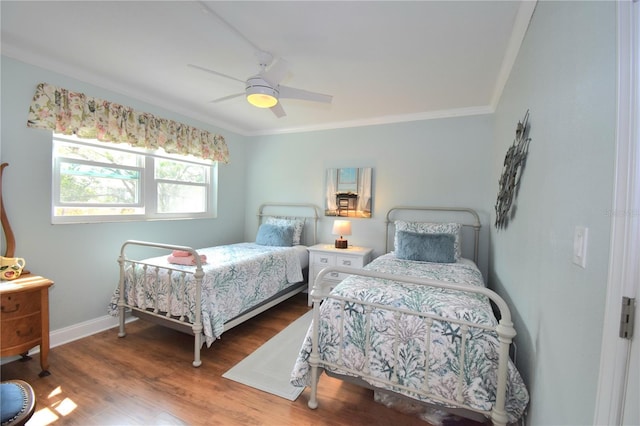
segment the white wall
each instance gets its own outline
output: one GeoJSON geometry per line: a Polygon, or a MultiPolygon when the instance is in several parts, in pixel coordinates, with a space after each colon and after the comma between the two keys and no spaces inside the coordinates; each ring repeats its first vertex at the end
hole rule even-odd
{"type": "Polygon", "coordinates": [[[129,98],[79,81],[7,58],[2,56],[1,73],[1,161],[9,163],[3,175],[3,197],[8,217],[16,238],[16,256],[26,258],[28,270],[56,281],[50,292],[50,309],[51,331],[104,316],[108,302],[118,280],[118,257],[121,245],[127,238],[199,246],[241,241],[244,230],[245,151],[242,137],[129,98]],[[218,219],[202,220],[53,225],[50,220],[51,202],[51,132],[26,127],[28,109],[36,86],[39,82],[45,82],[113,101],[164,117],[223,134],[230,149],[231,164],[219,166],[218,219]]]}
{"type": "MultiPolygon", "coordinates": [[[[256,230],[255,212],[262,201],[289,201],[313,203],[323,208],[326,169],[340,167],[373,167],[373,217],[369,219],[352,219],[352,234],[348,239],[350,244],[373,247],[375,257],[385,252],[385,215],[391,207],[400,205],[464,206],[478,209],[483,226],[483,242],[487,243],[489,212],[486,201],[494,196],[494,189],[490,183],[492,118],[488,115],[433,120],[286,135],[256,137],[249,139],[247,147],[247,207],[246,238],[254,238],[256,230]]],[[[319,242],[331,243],[336,237],[331,235],[332,217],[325,217],[319,223],[319,242]]],[[[478,263],[486,274],[487,252],[486,246],[478,263]]]]}
{"type": "Polygon", "coordinates": [[[495,115],[495,140],[493,148],[492,183],[497,181],[502,169],[502,160],[515,135],[515,125],[529,108],[532,140],[517,200],[515,217],[506,230],[492,230],[489,283],[505,296],[514,309],[518,351],[518,366],[531,392],[528,424],[539,425],[592,424],[597,384],[608,262],[614,166],[615,122],[615,50],[615,2],[544,2],[538,4],[515,65],[495,115]],[[588,250],[585,270],[571,263],[575,225],[589,227],[588,250]]]}

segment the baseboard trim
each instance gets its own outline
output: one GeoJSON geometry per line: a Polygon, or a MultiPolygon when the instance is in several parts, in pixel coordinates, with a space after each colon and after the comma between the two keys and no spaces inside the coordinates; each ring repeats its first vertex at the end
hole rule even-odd
{"type": "MultiPolygon", "coordinates": [[[[95,319],[86,321],[56,330],[50,332],[50,347],[53,348],[107,330],[118,326],[118,318],[108,315],[106,315],[95,319]]],[[[21,358],[18,356],[4,357],[0,360],[0,364],[4,364],[21,358]]],[[[125,321],[127,323],[137,320],[137,318],[127,313],[125,321]]],[[[40,352],[39,345],[29,351],[29,355],[33,355],[40,352]]]]}

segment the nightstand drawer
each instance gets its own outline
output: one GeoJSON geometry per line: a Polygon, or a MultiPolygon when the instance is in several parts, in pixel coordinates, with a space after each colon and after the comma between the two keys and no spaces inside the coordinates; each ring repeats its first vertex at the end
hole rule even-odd
{"type": "Polygon", "coordinates": [[[364,258],[361,256],[353,256],[337,255],[336,264],[338,266],[361,268],[364,266],[364,258]]]}
{"type": "Polygon", "coordinates": [[[335,271],[331,271],[325,275],[325,279],[329,280],[333,280],[340,281],[344,278],[340,277],[345,274],[341,274],[335,271]]]}
{"type": "MultiPolygon", "coordinates": [[[[310,284],[312,284],[315,279],[320,271],[326,267],[331,265],[313,264],[310,270],[311,271],[310,276],[310,284]]],[[[339,273],[335,271],[331,271],[324,276],[324,279],[333,281],[336,280],[341,280],[339,273]]]]}
{"type": "Polygon", "coordinates": [[[3,325],[4,327],[4,321],[10,319],[36,313],[40,311],[40,291],[34,292],[25,292],[5,294],[1,295],[0,310],[2,315],[3,325]]]}
{"type": "Polygon", "coordinates": [[[314,264],[321,265],[321,267],[333,266],[336,265],[336,254],[318,253],[312,253],[311,258],[311,263],[314,264]]]}

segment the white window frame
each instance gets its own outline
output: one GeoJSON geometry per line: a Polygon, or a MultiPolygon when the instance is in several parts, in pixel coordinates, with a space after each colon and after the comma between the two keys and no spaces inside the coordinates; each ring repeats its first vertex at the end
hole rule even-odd
{"type": "MultiPolygon", "coordinates": [[[[218,161],[204,160],[191,156],[168,154],[161,150],[147,150],[132,147],[126,144],[116,144],[84,139],[73,136],[62,135],[54,133],[52,151],[52,182],[51,205],[51,224],[92,223],[164,220],[204,219],[217,217],[218,171],[218,161]],[[59,164],[64,161],[55,155],[55,146],[57,141],[81,145],[98,147],[104,149],[128,152],[144,156],[143,166],[138,167],[120,166],[118,167],[141,170],[140,189],[140,198],[135,205],[144,208],[144,213],[124,215],[88,215],[56,216],[55,211],[58,204],[60,183],[59,164]],[[155,178],[154,161],[163,158],[205,166],[209,172],[204,183],[206,198],[204,212],[196,213],[158,213],[157,208],[157,183],[170,183],[174,181],[155,178]]],[[[109,207],[108,203],[102,206],[109,207]]],[[[76,162],[82,163],[84,161],[80,160],[76,162]]],[[[186,182],[180,182],[182,186],[186,182]]]]}

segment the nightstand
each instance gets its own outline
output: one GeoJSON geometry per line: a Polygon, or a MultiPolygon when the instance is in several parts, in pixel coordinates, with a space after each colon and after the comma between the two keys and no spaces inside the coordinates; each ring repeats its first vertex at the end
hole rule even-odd
{"type": "Polygon", "coordinates": [[[0,298],[1,302],[0,315],[0,323],[2,330],[0,338],[0,357],[18,355],[29,360],[28,351],[36,346],[40,345],[40,363],[42,371],[39,375],[44,376],[49,375],[48,355],[49,351],[49,308],[48,289],[54,282],[44,277],[28,274],[12,281],[0,281],[0,298]]]}
{"type": "MultiPolygon", "coordinates": [[[[308,248],[309,252],[309,262],[308,303],[310,307],[312,303],[311,296],[311,291],[316,277],[319,272],[326,267],[331,266],[342,266],[356,268],[361,268],[368,264],[371,260],[373,249],[365,247],[350,246],[346,249],[339,249],[335,248],[334,244],[318,244],[308,248]]],[[[336,272],[331,272],[325,276],[325,281],[337,284],[349,275],[336,272]]]]}

